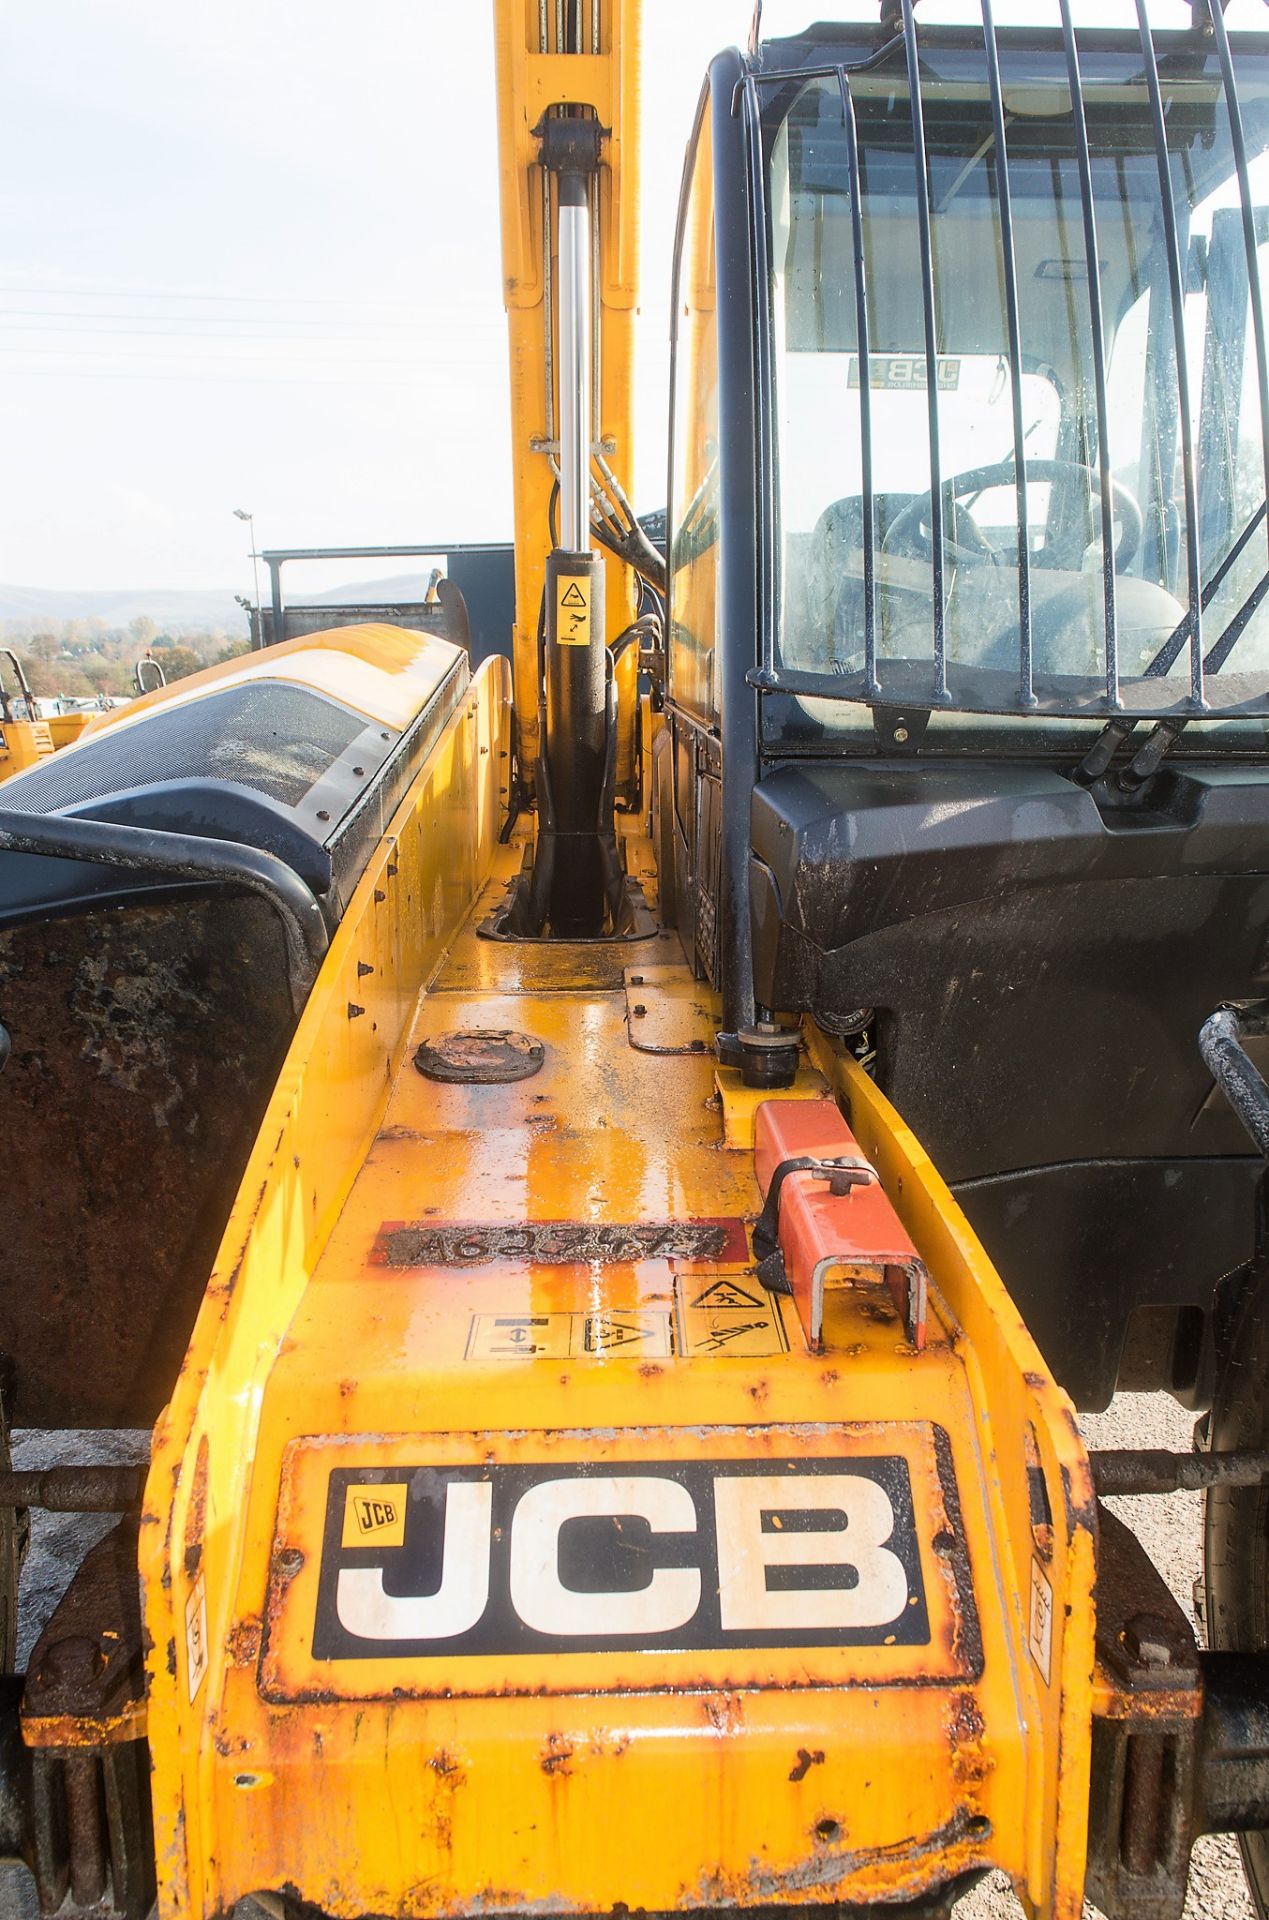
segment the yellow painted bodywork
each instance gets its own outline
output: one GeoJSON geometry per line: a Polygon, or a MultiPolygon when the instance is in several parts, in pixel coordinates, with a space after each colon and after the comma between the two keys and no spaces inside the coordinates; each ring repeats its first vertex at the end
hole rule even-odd
{"type": "MultiPolygon", "coordinates": [[[[557,52],[557,8],[496,0],[505,285],[511,348],[517,567],[514,700],[507,662],[488,661],[466,689],[369,862],[330,947],[262,1124],[152,1458],[140,1538],[159,1901],[163,1920],[211,1920],[251,1893],[281,1892],[331,1916],[655,1911],[912,1901],[982,1867],[1004,1868],[1031,1914],[1078,1920],[1083,1892],[1092,1700],[1095,1504],[1073,1415],[947,1189],[873,1082],[815,1032],[789,1099],[837,1095],[932,1276],[929,1342],[917,1354],[882,1289],[833,1292],[821,1352],[809,1351],[792,1308],[756,1281],[746,1233],[761,1205],[752,1152],[757,1096],[713,1060],[718,1007],[682,964],[675,938],[548,945],[481,938],[525,852],[524,832],[502,847],[512,731],[527,773],[537,750],[537,626],[552,479],[547,451],[551,200],[532,129],[561,103],[593,110],[607,130],[599,189],[600,389],[594,429],[623,480],[630,475],[639,47],[636,0],[581,6],[587,53],[557,52]],[[765,1637],[542,1647],[475,1642],[445,1656],[329,1640],[328,1569],[371,1526],[382,1554],[405,1551],[404,1503],[417,1475],[517,1476],[721,1473],[864,1469],[880,1459],[902,1467],[920,1576],[912,1625],[865,1642],[765,1637]],[[425,1229],[468,1235],[532,1226],[684,1230],[722,1222],[714,1252],[547,1260],[509,1247],[476,1265],[457,1252],[423,1265],[396,1250],[425,1229]],[[414,1069],[419,1046],[469,1027],[526,1033],[544,1049],[542,1071],[509,1084],[439,1083],[414,1069]]],[[[274,647],[256,670],[326,688],[386,726],[399,724],[419,637],[372,629],[274,647]]],[[[619,784],[628,867],[653,892],[652,859],[635,812],[652,722],[637,714],[635,654],[620,667],[619,784]]],[[[608,638],[634,611],[628,570],[608,565],[608,638]]],[[[220,680],[204,674],[109,721],[124,726],[156,702],[204,697],[220,680]]]]}
{"type": "MultiPolygon", "coordinates": [[[[539,8],[538,0],[495,0],[504,300],[508,318],[516,562],[515,687],[522,770],[530,785],[538,749],[537,636],[549,537],[548,514],[553,478],[547,443],[549,403],[558,433],[557,353],[548,312],[548,291],[558,283],[558,263],[549,242],[554,229],[554,189],[538,162],[539,142],[533,131],[548,110],[564,102],[592,110],[608,133],[602,149],[598,196],[599,382],[591,433],[628,494],[633,488],[633,336],[637,291],[641,37],[639,0],[584,0],[583,43],[590,49],[592,12],[599,12],[598,51],[564,55],[555,50],[557,7],[539,8]]],[[[630,569],[609,555],[605,565],[607,638],[615,639],[635,612],[635,581],[630,569]]]]}
{"type": "Polygon", "coordinates": [[[76,743],[91,724],[96,716],[90,711],[78,711],[52,716],[47,723],[54,751],[76,743]]]}
{"type": "Polygon", "coordinates": [[[411,723],[419,710],[419,674],[428,677],[437,658],[456,659],[459,650],[448,642],[411,630],[382,623],[369,622],[307,635],[204,669],[94,718],[90,735],[134,725],[154,710],[194,702],[226,687],[261,679],[291,683],[329,696],[379,724],[399,731],[411,723]]]}
{"type": "Polygon", "coordinates": [[[141,1546],[161,1913],[199,1920],[251,1891],[285,1888],[334,1916],[691,1907],[909,1899],[979,1865],[1002,1865],[1032,1912],[1075,1920],[1080,1911],[1088,1788],[1094,1522],[1088,1468],[1069,1410],[945,1186],[870,1080],[818,1041],[800,1090],[836,1085],[935,1281],[929,1348],[915,1355],[890,1310],[863,1294],[835,1293],[826,1353],[810,1354],[792,1313],[775,1302],[760,1352],[720,1348],[690,1289],[754,1285],[747,1261],[407,1267],[385,1265],[383,1231],[404,1220],[666,1222],[753,1217],[760,1202],[748,1144],[728,1146],[710,1053],[647,1054],[632,1047],[625,975],[643,961],[690,1021],[692,997],[673,940],[552,946],[492,943],[476,931],[520,859],[517,844],[500,850],[499,756],[511,725],[506,663],[491,661],[477,675],[373,856],[324,964],[263,1123],[152,1461],[141,1546]],[[456,1656],[452,1661],[314,1656],[317,1568],[331,1471],[355,1467],[396,1485],[421,1464],[694,1461],[782,1462],[882,1451],[908,1460],[931,1624],[925,1645],[456,1656]],[[413,1069],[420,1041],[470,1026],[520,1029],[545,1043],[542,1073],[509,1086],[437,1085],[413,1069]],[[534,1357],[500,1351],[479,1323],[529,1314],[553,1330],[534,1357]],[[649,1341],[589,1351],[577,1328],[623,1314],[649,1341]],[[1030,1649],[1036,1568],[1052,1598],[1047,1678],[1030,1649]],[[1052,1517],[1033,1527],[1024,1439],[1032,1427],[1052,1517]],[[203,1455],[207,1499],[190,1497],[203,1455]]]}
{"type": "Polygon", "coordinates": [[[54,740],[48,723],[42,720],[21,720],[0,718],[0,781],[25,771],[49,757],[54,752],[54,740]]]}

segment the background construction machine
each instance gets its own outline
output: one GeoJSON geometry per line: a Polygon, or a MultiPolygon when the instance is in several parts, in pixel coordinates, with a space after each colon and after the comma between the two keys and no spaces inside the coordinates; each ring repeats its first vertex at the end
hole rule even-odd
{"type": "Polygon", "coordinates": [[[453,587],[413,630],[365,623],[291,639],[147,697],[9,783],[0,820],[0,1102],[6,1190],[0,1318],[10,1421],[45,1428],[154,1426],[149,1474],[100,1463],[0,1475],[2,1611],[11,1628],[24,1507],[120,1513],[0,1693],[0,1831],[34,1872],[44,1913],[223,1916],[248,1898],[284,1916],[877,1911],[931,1920],[994,1867],[1034,1915],[1176,1916],[1196,1834],[1239,1832],[1260,1911],[1269,1900],[1266,1237],[1258,1231],[1269,1096],[1257,1070],[1269,929],[1269,382],[1261,262],[1269,231],[1269,39],[1231,34],[1219,9],[1076,33],[1066,0],[1026,29],[920,24],[910,2],[715,59],[690,139],[677,238],[670,497],[665,555],[629,506],[640,48],[637,0],[497,0],[502,218],[516,479],[515,629],[474,671],[453,587]],[[1200,1649],[1158,1570],[1097,1496],[1207,1485],[1210,1650],[1200,1649]],[[1162,1385],[1207,1417],[1194,1455],[1086,1454],[1073,1417],[1121,1386],[1162,1385]]]}

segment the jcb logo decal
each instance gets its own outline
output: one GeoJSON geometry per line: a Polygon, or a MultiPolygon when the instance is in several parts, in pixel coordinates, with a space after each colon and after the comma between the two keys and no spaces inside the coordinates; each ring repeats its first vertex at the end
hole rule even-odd
{"type": "Polygon", "coordinates": [[[397,1469],[391,1482],[346,1469],[332,1472],[313,1651],[318,1659],[616,1649],[928,1643],[929,1631],[907,1464],[900,1456],[765,1463],[758,1472],[741,1462],[629,1463],[609,1473],[582,1464],[397,1469]]]}
{"type": "Polygon", "coordinates": [[[404,1482],[376,1484],[356,1483],[347,1486],[345,1492],[341,1541],[343,1547],[375,1546],[400,1548],[404,1543],[405,1507],[408,1489],[404,1482]]]}

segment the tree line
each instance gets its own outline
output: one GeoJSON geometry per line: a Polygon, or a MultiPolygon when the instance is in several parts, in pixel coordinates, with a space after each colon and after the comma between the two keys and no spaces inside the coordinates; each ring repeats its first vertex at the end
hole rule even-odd
{"type": "Polygon", "coordinates": [[[33,693],[42,697],[84,698],[134,694],[136,661],[149,654],[160,664],[168,683],[248,652],[247,638],[227,630],[176,626],[161,627],[153,618],[142,614],[123,626],[111,626],[101,618],[9,620],[0,623],[0,645],[10,647],[20,657],[33,693]]]}

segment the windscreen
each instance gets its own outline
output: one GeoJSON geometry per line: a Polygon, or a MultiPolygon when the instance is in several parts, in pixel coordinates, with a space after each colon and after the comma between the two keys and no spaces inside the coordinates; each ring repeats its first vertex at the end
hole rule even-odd
{"type": "MultiPolygon", "coordinates": [[[[1269,530],[1264,425],[1269,413],[1260,292],[1269,232],[1269,64],[1264,46],[1209,35],[1065,34],[1056,32],[918,34],[919,114],[913,112],[910,47],[804,77],[767,75],[758,90],[765,161],[779,568],[778,677],[804,692],[973,713],[1269,713],[1269,530]]],[[[815,699],[816,718],[835,725],[831,701],[815,699]]]]}

